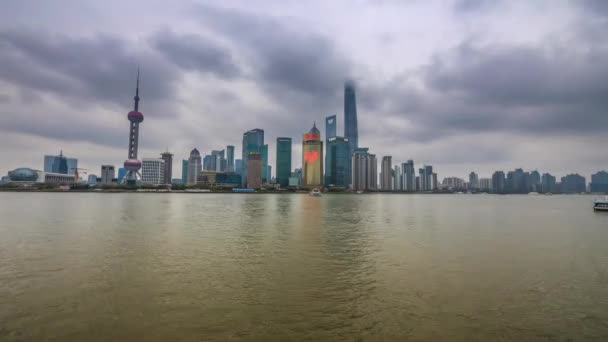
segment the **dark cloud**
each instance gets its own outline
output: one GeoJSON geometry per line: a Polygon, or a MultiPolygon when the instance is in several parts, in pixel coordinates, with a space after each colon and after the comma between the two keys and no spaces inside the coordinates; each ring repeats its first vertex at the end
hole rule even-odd
{"type": "Polygon", "coordinates": [[[225,48],[205,37],[198,34],[177,34],[171,31],[165,30],[156,34],[151,38],[151,42],[154,47],[169,60],[184,69],[211,73],[218,77],[230,79],[235,78],[241,75],[240,67],[236,64],[230,52],[225,48]]]}
{"type": "Polygon", "coordinates": [[[472,12],[489,9],[497,4],[500,0],[456,0],[453,6],[454,6],[455,11],[460,12],[472,12]]]}

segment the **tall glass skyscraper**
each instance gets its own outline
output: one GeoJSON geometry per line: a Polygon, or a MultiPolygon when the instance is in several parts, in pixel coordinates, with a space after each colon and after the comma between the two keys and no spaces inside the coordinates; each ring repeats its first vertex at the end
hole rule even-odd
{"type": "Polygon", "coordinates": [[[270,171],[268,167],[268,145],[266,144],[261,146],[260,151],[262,158],[262,182],[265,183],[269,183],[271,178],[270,171]]]}
{"type": "Polygon", "coordinates": [[[354,83],[351,81],[345,83],[344,100],[344,118],[345,130],[344,137],[349,140],[351,155],[358,146],[358,135],[357,112],[355,90],[354,83]]]}
{"type": "Polygon", "coordinates": [[[230,172],[235,172],[234,159],[234,146],[230,145],[229,144],[226,148],[226,164],[225,171],[230,172]]]}
{"type": "Polygon", "coordinates": [[[342,137],[334,137],[327,140],[325,174],[325,185],[328,186],[346,187],[350,186],[351,170],[350,147],[347,139],[342,137]]]}
{"type": "Polygon", "coordinates": [[[242,186],[245,186],[247,183],[247,167],[248,155],[251,153],[261,153],[262,146],[264,145],[264,130],[256,128],[246,132],[243,134],[242,153],[242,168],[241,172],[242,178],[242,186]]]}
{"type": "Polygon", "coordinates": [[[61,151],[59,156],[45,155],[44,158],[44,172],[54,173],[69,174],[74,174],[76,170],[77,166],[77,159],[73,158],[66,158],[61,151]]]}
{"type": "Polygon", "coordinates": [[[326,136],[326,141],[337,136],[337,124],[336,115],[326,116],[325,122],[326,136]]]}
{"type": "Polygon", "coordinates": [[[282,187],[287,187],[289,184],[289,179],[291,172],[292,146],[292,139],[288,137],[277,137],[276,168],[276,182],[282,187]]]}

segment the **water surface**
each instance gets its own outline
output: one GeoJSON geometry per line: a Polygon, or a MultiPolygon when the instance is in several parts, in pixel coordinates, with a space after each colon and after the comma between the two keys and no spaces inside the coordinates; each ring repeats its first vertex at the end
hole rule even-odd
{"type": "Polygon", "coordinates": [[[0,193],[0,341],[473,341],[608,341],[608,215],[591,211],[591,196],[397,195],[325,195],[317,198],[304,195],[206,194],[0,193]]]}

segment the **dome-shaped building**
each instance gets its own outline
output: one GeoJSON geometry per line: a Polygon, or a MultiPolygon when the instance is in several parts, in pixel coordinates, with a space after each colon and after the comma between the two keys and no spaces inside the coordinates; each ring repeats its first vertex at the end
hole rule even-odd
{"type": "Polygon", "coordinates": [[[18,168],[16,169],[8,172],[8,175],[11,182],[36,182],[40,176],[38,171],[28,168],[18,168]]]}

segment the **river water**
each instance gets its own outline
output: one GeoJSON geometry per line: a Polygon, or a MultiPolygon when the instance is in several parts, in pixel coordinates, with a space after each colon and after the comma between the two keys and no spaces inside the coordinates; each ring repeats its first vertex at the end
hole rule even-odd
{"type": "Polygon", "coordinates": [[[0,193],[0,341],[497,341],[608,341],[608,215],[591,211],[592,196],[394,195],[325,195],[317,198],[304,195],[204,194],[0,193]]]}

